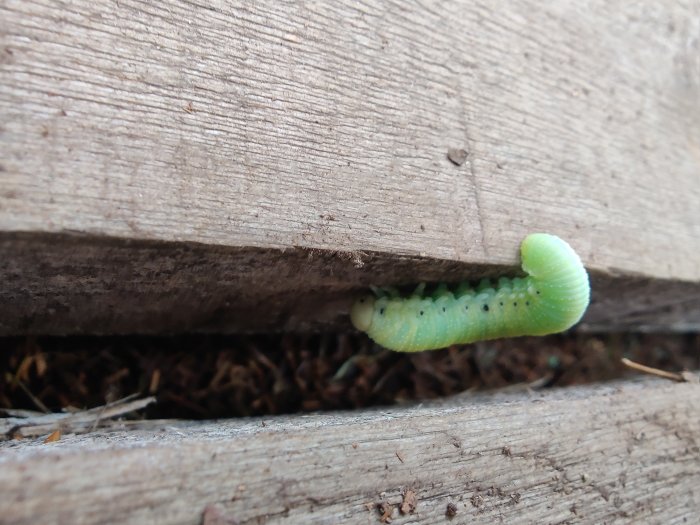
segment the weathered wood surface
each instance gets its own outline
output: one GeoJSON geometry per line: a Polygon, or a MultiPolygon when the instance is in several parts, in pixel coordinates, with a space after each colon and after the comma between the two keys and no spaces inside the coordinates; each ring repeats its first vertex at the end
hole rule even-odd
{"type": "MultiPolygon", "coordinates": [[[[350,329],[348,312],[355,293],[365,293],[369,284],[448,280],[454,282],[466,277],[477,278],[515,272],[515,267],[471,265],[454,261],[371,253],[357,254],[298,248],[287,250],[264,250],[256,248],[232,248],[181,243],[158,243],[66,236],[39,238],[33,235],[15,235],[0,242],[0,334],[139,333],[297,331],[350,329]]],[[[593,300],[579,330],[653,330],[700,331],[700,284],[599,273],[592,274],[593,300]]]]}
{"type": "MultiPolygon", "coordinates": [[[[238,327],[223,313],[233,301],[252,327],[263,309],[250,298],[258,287],[278,326],[303,327],[316,316],[315,294],[342,292],[386,276],[395,282],[473,274],[482,265],[517,265],[517,244],[530,231],[551,231],[568,239],[594,271],[677,281],[700,282],[700,3],[615,2],[567,0],[553,4],[529,0],[476,4],[467,1],[387,2],[210,2],[207,6],[182,2],[100,1],[76,4],[26,0],[8,0],[0,4],[0,280],[0,333],[140,330],[139,322],[158,332],[180,326],[162,319],[211,315],[191,327],[238,327]],[[197,274],[198,269],[246,262],[299,280],[290,288],[277,277],[228,288],[224,299],[217,280],[228,274],[197,274]],[[326,265],[270,264],[271,250],[320,250],[326,265]],[[107,268],[91,265],[124,250],[118,239],[139,241],[133,262],[107,268]],[[387,271],[372,275],[368,266],[344,273],[343,256],[361,264],[363,254],[379,254],[387,271]],[[45,252],[46,244],[60,245],[66,233],[114,241],[45,252]],[[448,148],[464,149],[469,155],[459,167],[447,158],[448,148]],[[389,267],[398,258],[412,267],[392,277],[389,267]],[[158,252],[156,265],[142,259],[145,251],[158,252]],[[335,286],[322,288],[329,275],[341,275],[335,286]],[[68,270],[64,275],[45,272],[55,266],[68,270]],[[134,292],[141,302],[119,302],[134,292]],[[26,263],[23,247],[37,256],[26,263]],[[15,231],[32,234],[17,242],[15,231]],[[459,270],[442,275],[445,264],[459,270]],[[89,317],[77,313],[90,306],[89,317]]],[[[674,317],[652,300],[645,320],[664,326],[698,326],[697,301],[674,317]]],[[[619,309],[614,291],[606,297],[602,319],[619,309]]],[[[246,267],[231,267],[230,274],[245,274],[246,267]]],[[[655,297],[641,293],[632,303],[655,297]]]]}
{"type": "Polygon", "coordinates": [[[257,524],[298,523],[309,524],[380,523],[376,503],[387,502],[393,506],[394,524],[487,523],[695,523],[700,505],[700,385],[645,380],[527,394],[464,397],[441,404],[362,412],[200,423],[161,424],[156,430],[65,436],[58,442],[7,441],[0,444],[0,522],[17,525],[41,523],[101,524],[105,523],[184,524],[215,523],[257,524]],[[416,494],[417,506],[412,514],[401,515],[398,508],[405,490],[416,494]],[[457,507],[453,521],[444,517],[449,502],[457,507]]]}

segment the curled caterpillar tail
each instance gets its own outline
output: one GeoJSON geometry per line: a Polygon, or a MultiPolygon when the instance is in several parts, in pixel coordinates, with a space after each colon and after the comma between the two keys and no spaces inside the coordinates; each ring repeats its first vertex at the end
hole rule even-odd
{"type": "Polygon", "coordinates": [[[464,344],[482,340],[529,335],[545,335],[566,330],[578,322],[584,314],[590,299],[590,289],[588,275],[579,257],[567,243],[554,235],[535,233],[527,236],[521,244],[522,267],[527,275],[522,278],[500,278],[496,285],[484,279],[475,289],[464,283],[452,291],[442,284],[430,296],[424,296],[421,285],[411,296],[403,297],[392,294],[367,295],[356,302],[351,309],[351,321],[357,329],[367,333],[377,343],[389,349],[409,352],[441,348],[455,344],[464,344]]]}

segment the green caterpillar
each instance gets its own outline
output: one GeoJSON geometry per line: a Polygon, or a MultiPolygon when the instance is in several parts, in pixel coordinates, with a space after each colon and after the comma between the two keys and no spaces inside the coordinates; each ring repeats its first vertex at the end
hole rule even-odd
{"type": "Polygon", "coordinates": [[[455,344],[464,344],[482,340],[529,335],[546,335],[568,329],[580,320],[589,304],[590,290],[588,275],[579,257],[567,243],[554,235],[535,233],[527,236],[521,244],[522,269],[528,276],[521,278],[500,278],[495,288],[486,278],[474,289],[464,282],[451,292],[443,283],[429,296],[423,296],[425,284],[420,284],[410,297],[400,297],[395,291],[381,292],[361,298],[352,306],[351,319],[356,328],[366,333],[377,343],[391,350],[410,352],[442,348],[455,344]]]}

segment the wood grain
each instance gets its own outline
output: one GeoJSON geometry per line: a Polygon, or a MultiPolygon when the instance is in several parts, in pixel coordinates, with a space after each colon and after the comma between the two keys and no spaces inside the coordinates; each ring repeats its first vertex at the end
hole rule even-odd
{"type": "Polygon", "coordinates": [[[154,430],[63,436],[59,441],[43,444],[44,439],[0,442],[0,522],[18,525],[39,523],[250,524],[309,524],[380,523],[377,503],[389,503],[395,524],[488,523],[625,523],[676,524],[693,522],[700,507],[700,419],[698,415],[700,385],[646,380],[532,393],[466,396],[437,404],[361,412],[197,423],[154,422],[154,430]],[[415,512],[403,516],[398,510],[408,489],[417,496],[415,512]],[[448,503],[456,505],[457,515],[450,521],[445,516],[448,503]]]}
{"type": "MultiPolygon", "coordinates": [[[[177,244],[264,250],[309,249],[327,253],[373,253],[395,259],[405,257],[478,265],[516,266],[518,244],[528,232],[543,230],[566,237],[593,271],[690,282],[700,282],[700,183],[700,5],[695,1],[616,3],[568,0],[549,5],[534,1],[474,3],[465,0],[406,2],[215,1],[206,3],[97,0],[79,5],[41,0],[7,0],[0,5],[0,238],[11,240],[18,231],[37,235],[39,251],[47,233],[177,244]],[[467,160],[459,166],[447,159],[450,149],[465,150],[467,160]]],[[[61,290],[48,299],[77,308],[72,291],[90,280],[97,268],[84,267],[81,281],[65,281],[61,290]]],[[[62,331],[70,331],[75,318],[53,314],[62,331]]],[[[124,274],[122,295],[143,282],[124,274]]],[[[158,272],[169,270],[155,267],[146,287],[158,291],[158,272]]],[[[18,315],[28,318],[39,312],[17,302],[18,315]]],[[[212,279],[194,293],[213,293],[218,285],[212,279]]],[[[419,280],[426,266],[416,268],[409,280],[419,280]]],[[[35,277],[19,272],[18,284],[35,277]]]]}
{"type": "MultiPolygon", "coordinates": [[[[35,334],[172,334],[186,332],[216,333],[289,331],[300,332],[351,330],[348,313],[353,300],[375,283],[408,284],[420,281],[456,281],[518,273],[515,267],[461,263],[457,261],[367,252],[346,252],[295,247],[285,250],[227,247],[175,242],[170,243],[70,235],[13,234],[0,239],[0,335],[35,334]]],[[[597,272],[592,274],[592,303],[577,330],[598,331],[700,331],[700,284],[597,272]]]]}

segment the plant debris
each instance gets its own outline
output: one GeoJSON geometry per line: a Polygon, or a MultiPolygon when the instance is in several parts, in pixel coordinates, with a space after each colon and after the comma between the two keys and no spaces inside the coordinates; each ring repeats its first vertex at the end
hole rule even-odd
{"type": "MultiPolygon", "coordinates": [[[[56,411],[63,418],[85,407],[101,407],[134,393],[143,398],[155,397],[129,418],[166,419],[202,419],[350,409],[443,397],[474,390],[538,389],[614,379],[631,372],[621,361],[622,357],[684,378],[684,371],[700,369],[700,335],[613,334],[604,336],[568,334],[544,337],[489,341],[430,352],[409,354],[387,351],[376,346],[364,336],[354,334],[297,335],[270,336],[231,336],[187,335],[175,337],[118,336],[102,337],[28,337],[0,338],[0,415],[19,410],[32,411],[32,417],[56,411]]],[[[115,422],[105,413],[96,418],[101,408],[97,408],[79,428],[73,425],[72,432],[115,422]]],[[[57,428],[48,424],[35,436],[47,435],[57,428]]]]}
{"type": "Polygon", "coordinates": [[[403,514],[409,514],[414,512],[416,508],[417,504],[417,497],[415,492],[411,489],[405,489],[402,494],[402,502],[400,508],[400,512],[403,514]]]}
{"type": "Polygon", "coordinates": [[[43,443],[58,441],[63,433],[73,433],[77,434],[92,431],[99,427],[112,426],[110,420],[142,409],[155,401],[154,397],[132,400],[134,396],[130,396],[121,400],[91,409],[64,413],[52,413],[48,414],[23,411],[4,410],[5,418],[0,419],[0,439],[19,439],[29,437],[35,437],[48,434],[43,443]]]}
{"type": "Polygon", "coordinates": [[[699,381],[698,377],[689,371],[685,370],[678,373],[670,372],[656,368],[643,365],[627,358],[622,358],[621,363],[630,368],[643,373],[679,382],[685,382],[698,383],[699,381]]]}
{"type": "Polygon", "coordinates": [[[390,503],[386,502],[382,502],[377,504],[377,509],[380,515],[380,521],[383,523],[391,523],[393,514],[394,508],[390,503]]]}
{"type": "Polygon", "coordinates": [[[45,438],[43,442],[45,444],[53,442],[60,440],[61,435],[61,431],[59,430],[55,430],[45,438]]]}

